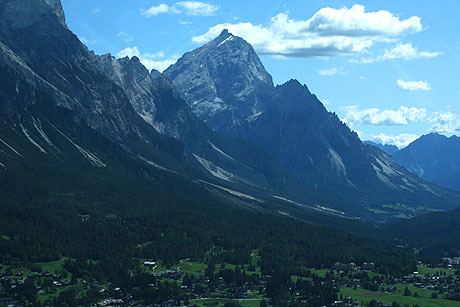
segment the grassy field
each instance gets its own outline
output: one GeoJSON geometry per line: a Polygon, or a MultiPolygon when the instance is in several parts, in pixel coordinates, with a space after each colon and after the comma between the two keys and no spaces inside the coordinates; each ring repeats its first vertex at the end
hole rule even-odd
{"type": "Polygon", "coordinates": [[[419,274],[423,275],[426,274],[426,273],[435,275],[438,271],[440,273],[444,273],[447,275],[454,275],[456,270],[454,269],[436,268],[431,268],[425,265],[421,265],[423,266],[418,266],[418,270],[419,274]]]}
{"type": "Polygon", "coordinates": [[[64,263],[65,262],[67,258],[64,257],[57,261],[48,262],[44,262],[36,263],[36,265],[39,265],[42,269],[43,273],[47,271],[53,274],[54,274],[57,272],[62,271],[64,263]]]}
{"type": "MultiPolygon", "coordinates": [[[[224,306],[224,304],[230,300],[226,299],[198,299],[196,300],[191,300],[190,302],[197,305],[198,306],[202,307],[207,306],[224,306]]],[[[250,307],[260,306],[261,299],[250,299],[246,300],[235,300],[239,302],[241,306],[245,306],[250,307]]]]}
{"type": "MultiPolygon", "coordinates": [[[[374,292],[362,289],[357,289],[343,288],[340,293],[345,297],[351,297],[356,300],[360,303],[362,302],[366,303],[372,300],[381,301],[385,304],[391,304],[394,300],[400,304],[410,305],[411,306],[417,304],[422,307],[458,307],[460,302],[446,300],[442,299],[432,299],[426,296],[421,289],[416,288],[419,295],[419,297],[408,296],[404,296],[400,293],[390,293],[374,292]]],[[[401,285],[403,290],[406,285],[401,285]]],[[[396,288],[401,288],[399,284],[396,288]]],[[[408,288],[412,291],[410,287],[408,288]]]]}

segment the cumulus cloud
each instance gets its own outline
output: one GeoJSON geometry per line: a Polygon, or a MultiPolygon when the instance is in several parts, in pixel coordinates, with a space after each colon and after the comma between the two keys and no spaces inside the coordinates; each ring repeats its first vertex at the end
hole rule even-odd
{"type": "Polygon", "coordinates": [[[249,22],[219,24],[209,29],[205,34],[191,38],[195,43],[202,44],[207,42],[218,36],[223,29],[227,29],[234,34],[242,37],[255,47],[258,53],[276,57],[300,57],[305,58],[355,54],[365,52],[377,42],[389,42],[403,35],[418,32],[422,30],[421,18],[414,16],[403,20],[387,11],[367,12],[363,5],[353,5],[353,7],[339,9],[329,8],[322,8],[307,20],[296,20],[289,17],[287,13],[281,13],[272,18],[270,24],[266,27],[262,25],[255,25],[249,22]]]}
{"type": "Polygon", "coordinates": [[[443,53],[441,52],[436,52],[420,51],[410,43],[405,44],[400,42],[394,47],[390,49],[385,49],[383,54],[374,58],[366,57],[368,58],[363,58],[359,60],[353,59],[349,62],[356,63],[360,63],[367,64],[375,62],[383,61],[388,60],[410,60],[426,58],[433,58],[437,57],[443,53]]]}
{"type": "Polygon", "coordinates": [[[447,133],[454,134],[460,132],[460,116],[449,112],[434,112],[428,121],[432,124],[430,131],[440,133],[447,133]]]}
{"type": "Polygon", "coordinates": [[[147,9],[142,9],[141,14],[147,17],[157,16],[157,15],[166,13],[181,14],[183,13],[187,15],[194,16],[209,16],[214,14],[218,9],[218,7],[211,4],[206,3],[197,1],[183,1],[173,4],[175,5],[170,5],[162,3],[157,6],[153,6],[147,9]]]}
{"type": "Polygon", "coordinates": [[[429,83],[425,81],[419,80],[421,81],[405,81],[401,79],[400,78],[397,82],[398,87],[406,91],[418,91],[416,90],[428,91],[432,90],[432,89],[429,83]]]}
{"type": "Polygon", "coordinates": [[[380,133],[380,134],[372,136],[369,140],[370,140],[377,143],[393,145],[397,146],[398,148],[402,148],[406,147],[411,143],[420,137],[419,135],[411,134],[389,135],[385,135],[387,134],[380,133]]]}
{"type": "Polygon", "coordinates": [[[133,47],[128,47],[120,51],[117,55],[118,58],[122,58],[127,56],[131,58],[131,57],[135,56],[139,58],[140,62],[149,70],[155,69],[162,72],[171,65],[175,63],[179,57],[178,55],[166,56],[162,50],[156,53],[140,53],[138,46],[133,47]]]}
{"type": "Polygon", "coordinates": [[[378,125],[383,126],[406,125],[410,123],[419,122],[425,120],[427,116],[427,110],[423,108],[408,107],[402,106],[395,110],[381,110],[377,108],[369,108],[360,110],[358,106],[348,106],[344,108],[346,112],[345,123],[352,125],[357,124],[378,125]]]}
{"type": "Polygon", "coordinates": [[[124,31],[122,31],[118,33],[117,36],[118,37],[126,42],[132,42],[133,40],[133,36],[129,34],[124,31]]]}
{"type": "Polygon", "coordinates": [[[157,6],[152,6],[148,9],[143,9],[141,10],[141,14],[147,17],[149,17],[156,16],[163,13],[167,13],[171,10],[170,9],[169,5],[165,4],[161,4],[157,6]]]}

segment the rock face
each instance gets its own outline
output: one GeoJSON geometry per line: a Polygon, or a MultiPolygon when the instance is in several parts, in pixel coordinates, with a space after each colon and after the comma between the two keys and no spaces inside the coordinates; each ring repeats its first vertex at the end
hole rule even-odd
{"type": "Polygon", "coordinates": [[[398,165],[385,153],[361,142],[356,133],[352,132],[336,115],[327,111],[315,95],[311,94],[307,87],[295,80],[291,80],[282,85],[274,87],[268,74],[250,45],[242,39],[224,31],[216,39],[201,47],[184,55],[177,63],[169,68],[164,74],[172,79],[174,84],[195,113],[214,129],[230,136],[241,137],[261,146],[271,153],[282,167],[306,183],[327,192],[350,196],[355,202],[371,210],[385,203],[402,203],[417,207],[416,211],[425,209],[435,203],[440,204],[445,192],[434,186],[426,183],[414,176],[398,165]],[[238,91],[228,83],[235,79],[238,91]],[[235,61],[235,57],[240,54],[245,54],[235,61]],[[225,80],[223,76],[232,76],[225,80]],[[244,90],[239,90],[242,83],[244,90]],[[207,97],[203,101],[198,98],[207,97]]]}
{"type": "Polygon", "coordinates": [[[187,101],[196,115],[201,119],[206,122],[217,131],[229,135],[233,134],[234,129],[259,113],[263,102],[267,100],[273,87],[272,77],[266,71],[252,46],[248,44],[242,39],[224,30],[219,37],[204,46],[186,54],[173,66],[167,69],[163,74],[173,80],[173,84],[181,90],[182,97],[187,101]]]}
{"type": "Polygon", "coordinates": [[[6,26],[12,29],[23,29],[27,28],[41,20],[45,20],[49,18],[56,18],[66,28],[65,15],[60,0],[3,0],[0,4],[0,24],[4,27],[6,26]]]}
{"type": "Polygon", "coordinates": [[[421,137],[405,148],[394,154],[393,159],[408,170],[426,181],[434,183],[447,188],[460,190],[460,138],[455,136],[448,137],[437,134],[429,134],[421,137]]]}

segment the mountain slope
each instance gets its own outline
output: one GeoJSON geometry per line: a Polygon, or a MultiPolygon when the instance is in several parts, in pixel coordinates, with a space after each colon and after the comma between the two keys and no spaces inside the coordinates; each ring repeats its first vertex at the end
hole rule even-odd
{"type": "Polygon", "coordinates": [[[460,190],[460,138],[455,136],[448,137],[437,134],[430,134],[421,137],[402,150],[393,154],[394,160],[399,164],[426,181],[434,183],[447,188],[460,190]]]}
{"type": "MultiPolygon", "coordinates": [[[[85,171],[78,180],[86,181],[85,177],[100,174],[102,182],[109,179],[116,168],[118,176],[124,177],[128,174],[160,182],[167,177],[173,193],[181,190],[179,182],[186,180],[188,186],[224,199],[226,203],[264,212],[287,215],[311,221],[324,219],[315,217],[325,212],[330,217],[345,214],[327,210],[328,197],[314,190],[280,168],[278,163],[265,151],[245,141],[220,136],[200,121],[175,91],[164,77],[149,73],[139,62],[137,58],[117,60],[109,56],[100,57],[89,51],[67,27],[57,1],[33,0],[29,1],[4,1],[0,6],[0,120],[2,126],[0,132],[0,169],[7,178],[24,169],[36,168],[32,181],[37,182],[42,174],[51,187],[61,183],[52,175],[57,172],[60,178],[85,171]],[[14,17],[24,22],[12,21],[14,17]]],[[[338,224],[334,218],[331,224],[338,224]]]]}
{"type": "Polygon", "coordinates": [[[241,137],[261,146],[273,155],[283,168],[322,193],[327,193],[335,198],[334,208],[350,212],[385,212],[377,218],[385,218],[397,212],[412,215],[424,212],[429,208],[445,209],[452,208],[460,204],[458,195],[447,192],[433,185],[427,184],[398,165],[387,155],[378,149],[362,143],[356,134],[343,124],[335,114],[329,113],[318,99],[296,80],[291,80],[282,85],[273,87],[270,82],[260,82],[271,78],[252,78],[249,72],[258,71],[257,76],[267,76],[266,71],[250,45],[242,39],[224,31],[217,38],[202,47],[186,54],[163,73],[168,76],[195,113],[203,118],[212,128],[228,135],[241,137]],[[219,122],[215,124],[214,104],[209,103],[214,96],[206,100],[196,100],[202,93],[207,91],[211,93],[225,92],[228,96],[220,95],[219,110],[232,109],[223,113],[231,114],[231,125],[221,126],[219,122]],[[211,80],[219,80],[222,75],[233,75],[240,71],[240,75],[233,78],[247,80],[239,83],[246,84],[245,91],[226,91],[227,87],[211,80]],[[249,49],[251,54],[234,62],[235,54],[239,54],[238,49],[244,55],[249,49]],[[258,91],[260,84],[264,84],[263,94],[258,91]],[[201,75],[209,76],[204,81],[197,76],[201,75]],[[245,102],[239,104],[234,101],[245,102]]]}

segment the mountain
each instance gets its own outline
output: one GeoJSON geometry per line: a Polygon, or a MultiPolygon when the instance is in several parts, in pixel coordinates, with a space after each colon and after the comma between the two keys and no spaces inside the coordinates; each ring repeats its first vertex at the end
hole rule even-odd
{"type": "Polygon", "coordinates": [[[394,160],[399,164],[426,181],[431,182],[446,188],[460,190],[460,138],[456,136],[447,137],[439,134],[432,133],[421,137],[403,149],[393,155],[394,160]]]}
{"type": "Polygon", "coordinates": [[[189,104],[196,115],[216,131],[231,136],[239,136],[235,131],[240,125],[244,125],[259,114],[263,103],[268,100],[273,89],[273,83],[271,75],[266,71],[252,46],[240,38],[224,30],[220,36],[202,47],[187,53],[173,66],[167,69],[164,74],[173,80],[174,86],[181,90],[181,95],[189,104]]]}
{"type": "Polygon", "coordinates": [[[399,148],[397,146],[393,145],[377,143],[370,141],[364,141],[365,144],[373,146],[378,148],[385,152],[387,154],[391,156],[398,151],[399,151],[399,148]]]}
{"type": "Polygon", "coordinates": [[[116,59],[109,55],[99,56],[88,50],[68,28],[59,1],[34,0],[30,1],[3,1],[0,9],[0,175],[12,182],[21,182],[31,188],[53,194],[75,195],[80,188],[87,193],[93,187],[102,191],[110,191],[110,183],[115,181],[114,187],[120,187],[119,177],[135,181],[146,180],[155,186],[152,190],[169,190],[172,195],[181,195],[186,191],[194,190],[199,194],[203,193],[228,205],[278,215],[288,215],[299,219],[337,225],[337,216],[344,216],[343,225],[353,223],[345,213],[331,210],[326,206],[334,200],[305,184],[281,168],[274,158],[263,149],[244,140],[219,135],[198,119],[165,77],[154,71],[149,73],[136,57],[116,59]]]}
{"type": "Polygon", "coordinates": [[[384,219],[391,216],[404,214],[410,216],[424,212],[430,208],[445,209],[457,207],[460,203],[458,194],[453,194],[421,180],[395,163],[392,158],[377,148],[362,143],[356,134],[352,131],[333,113],[328,112],[323,105],[309,89],[295,80],[291,80],[282,85],[273,86],[268,74],[253,49],[246,41],[224,30],[217,38],[203,46],[186,54],[164,72],[196,114],[215,130],[230,136],[240,137],[259,145],[272,154],[282,167],[304,182],[334,199],[329,206],[337,210],[351,212],[362,216],[366,211],[377,219],[384,219]],[[231,76],[241,87],[229,87],[230,82],[221,76],[231,76]],[[207,92],[206,99],[197,99],[207,92]]]}

